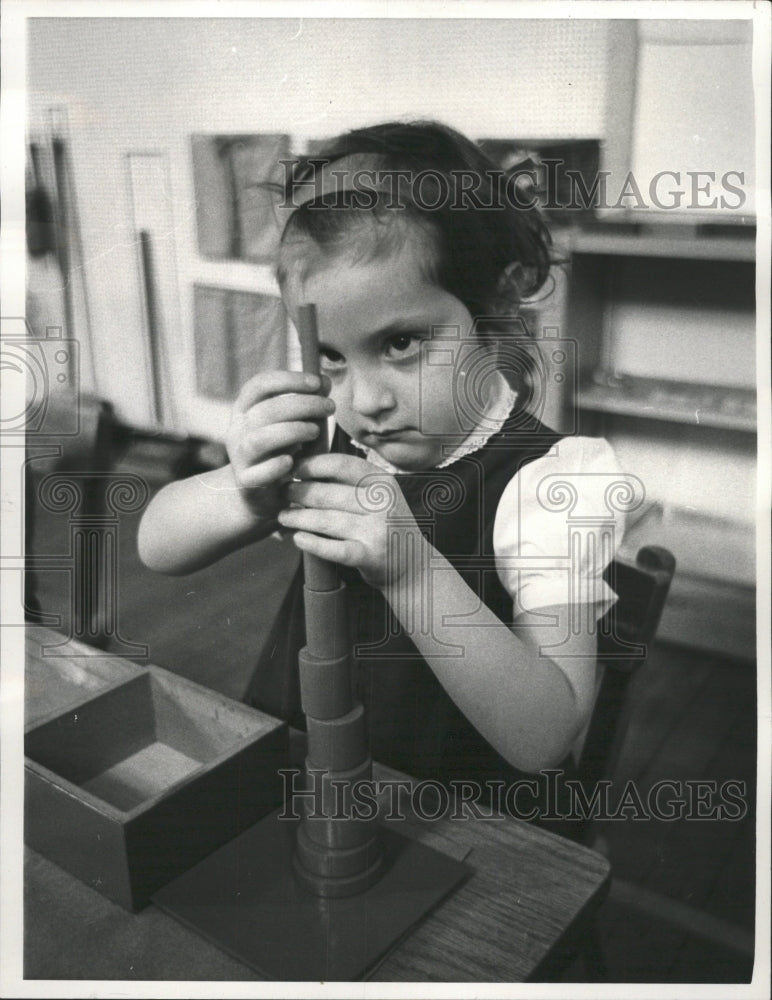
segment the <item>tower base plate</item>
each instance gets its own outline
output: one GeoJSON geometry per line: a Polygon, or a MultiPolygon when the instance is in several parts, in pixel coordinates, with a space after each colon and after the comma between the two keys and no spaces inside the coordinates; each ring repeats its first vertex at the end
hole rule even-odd
{"type": "Polygon", "coordinates": [[[374,885],[353,897],[327,900],[311,894],[298,883],[293,864],[298,822],[279,818],[277,810],[154,894],[154,904],[229,954],[274,981],[353,981],[367,977],[405,935],[470,873],[469,867],[382,824],[379,829],[384,855],[384,874],[374,885]]]}

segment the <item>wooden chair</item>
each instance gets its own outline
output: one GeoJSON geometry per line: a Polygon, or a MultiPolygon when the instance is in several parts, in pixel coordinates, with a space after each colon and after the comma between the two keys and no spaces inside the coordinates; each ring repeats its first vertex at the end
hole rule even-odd
{"type": "MultiPolygon", "coordinates": [[[[614,772],[626,733],[632,708],[628,693],[632,679],[645,661],[655,636],[676,566],[676,560],[669,550],[656,546],[645,546],[638,551],[635,562],[619,559],[612,561],[603,576],[618,596],[618,601],[601,622],[599,629],[599,662],[603,668],[602,679],[574,777],[580,781],[588,802],[599,781],[610,778],[614,772]]],[[[587,982],[602,982],[608,979],[597,920],[593,918],[577,939],[567,940],[559,954],[555,955],[544,975],[547,980],[559,979],[566,968],[580,956],[584,966],[587,982]]],[[[557,831],[597,849],[596,826],[589,817],[582,821],[568,823],[557,831]]]]}
{"type": "MultiPolygon", "coordinates": [[[[590,723],[578,763],[579,778],[586,792],[590,792],[599,780],[612,777],[629,723],[631,704],[627,696],[632,679],[645,661],[656,633],[675,570],[676,560],[669,550],[656,546],[645,546],[638,551],[635,563],[616,558],[609,566],[603,576],[618,596],[618,601],[601,622],[599,629],[598,655],[603,674],[590,723]]],[[[588,826],[583,831],[583,839],[588,839],[588,826]]]]}

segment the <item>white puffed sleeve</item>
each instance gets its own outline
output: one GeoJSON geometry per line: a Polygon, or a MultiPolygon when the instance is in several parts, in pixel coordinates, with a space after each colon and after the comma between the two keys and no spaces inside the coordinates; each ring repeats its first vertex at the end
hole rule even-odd
{"type": "Polygon", "coordinates": [[[611,446],[604,439],[573,437],[562,439],[550,453],[526,465],[508,484],[499,503],[494,524],[493,544],[499,578],[513,600],[513,617],[552,606],[582,605],[597,622],[615,602],[616,595],[603,579],[603,571],[613,558],[624,536],[626,511],[634,509],[644,497],[636,495],[642,487],[637,477],[623,474],[611,446]]]}

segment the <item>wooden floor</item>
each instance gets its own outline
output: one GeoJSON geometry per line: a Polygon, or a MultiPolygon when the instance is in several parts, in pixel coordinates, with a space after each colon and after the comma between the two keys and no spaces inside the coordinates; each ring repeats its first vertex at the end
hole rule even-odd
{"type": "MultiPolygon", "coordinates": [[[[655,782],[745,782],[747,811],[743,819],[617,820],[603,826],[601,842],[613,864],[614,881],[600,915],[600,928],[610,982],[748,982],[753,968],[755,865],[755,823],[752,797],[755,784],[756,736],[756,683],[754,667],[660,643],[634,682],[634,714],[612,786],[618,795],[631,779],[644,800],[655,782]]],[[[149,660],[238,699],[243,695],[258,651],[297,559],[291,545],[270,540],[186,578],[162,578],[141,567],[134,548],[138,515],[125,515],[120,522],[118,625],[122,640],[147,645],[149,660]]],[[[52,555],[67,552],[69,528],[66,515],[37,514],[32,551],[52,555]]],[[[44,610],[61,615],[63,629],[69,628],[69,598],[66,574],[49,572],[40,575],[38,589],[44,610]]],[[[582,978],[582,968],[575,964],[564,973],[564,981],[582,978]]]]}

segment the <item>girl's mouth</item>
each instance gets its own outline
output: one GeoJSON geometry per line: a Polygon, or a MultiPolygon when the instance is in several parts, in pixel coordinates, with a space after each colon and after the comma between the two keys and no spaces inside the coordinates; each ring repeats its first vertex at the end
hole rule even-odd
{"type": "Polygon", "coordinates": [[[364,432],[363,438],[381,442],[395,440],[411,432],[412,428],[407,427],[364,432]]]}

